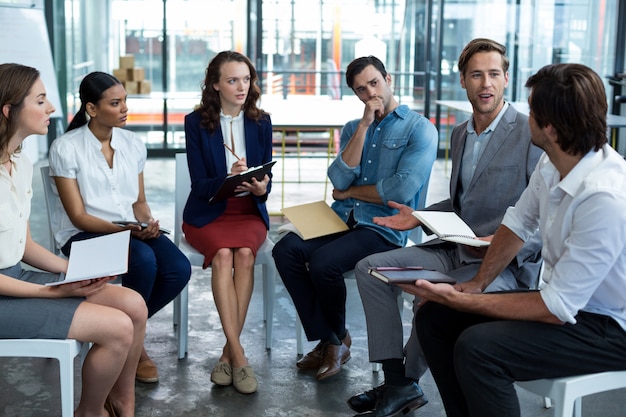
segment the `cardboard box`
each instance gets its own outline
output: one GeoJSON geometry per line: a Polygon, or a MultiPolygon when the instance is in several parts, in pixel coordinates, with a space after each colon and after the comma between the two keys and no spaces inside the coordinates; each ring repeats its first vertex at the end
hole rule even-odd
{"type": "Polygon", "coordinates": [[[145,78],[145,72],[143,68],[141,67],[136,67],[134,68],[130,68],[126,70],[127,72],[127,80],[130,81],[143,81],[145,78]]]}
{"type": "Polygon", "coordinates": [[[119,59],[119,68],[121,69],[125,69],[134,68],[135,65],[134,60],[134,56],[132,55],[126,55],[124,56],[120,56],[119,59]]]}
{"type": "Polygon", "coordinates": [[[151,92],[151,85],[150,81],[146,80],[143,80],[139,82],[139,91],[138,93],[143,95],[144,94],[150,94],[151,92]]]}
{"type": "Polygon", "coordinates": [[[113,74],[119,81],[124,82],[128,80],[127,76],[128,70],[126,69],[114,69],[113,72],[113,74]]]}
{"type": "Polygon", "coordinates": [[[123,83],[127,94],[130,95],[135,95],[139,93],[139,82],[135,81],[126,81],[123,83]]]}

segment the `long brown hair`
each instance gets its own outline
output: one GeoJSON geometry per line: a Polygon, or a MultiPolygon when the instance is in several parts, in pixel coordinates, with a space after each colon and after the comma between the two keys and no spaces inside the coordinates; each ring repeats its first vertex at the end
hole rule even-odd
{"type": "Polygon", "coordinates": [[[201,126],[208,128],[210,132],[214,132],[219,126],[219,118],[221,106],[218,92],[213,87],[214,84],[218,83],[221,75],[221,69],[224,64],[228,62],[239,62],[244,63],[248,66],[250,74],[250,86],[246,100],[243,106],[244,113],[246,117],[255,121],[259,121],[266,113],[261,109],[257,107],[257,102],[261,95],[261,91],[256,82],[258,78],[256,70],[248,58],[243,54],[233,51],[222,51],[215,56],[207,66],[205,79],[202,86],[202,96],[200,105],[198,108],[202,117],[201,126]]]}
{"type": "MultiPolygon", "coordinates": [[[[19,115],[23,107],[24,100],[30,92],[34,84],[40,76],[40,72],[36,69],[28,66],[12,63],[0,64],[0,155],[7,151],[10,139],[14,136],[18,129],[19,115]],[[7,117],[1,109],[6,105],[10,105],[10,111],[7,117]]],[[[19,152],[21,148],[20,144],[15,152],[19,152]]]]}

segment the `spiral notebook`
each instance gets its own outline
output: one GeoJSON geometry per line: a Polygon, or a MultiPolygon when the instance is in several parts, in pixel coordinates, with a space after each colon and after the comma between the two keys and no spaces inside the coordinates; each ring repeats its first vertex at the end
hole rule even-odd
{"type": "Polygon", "coordinates": [[[490,242],[478,239],[470,227],[454,212],[430,211],[415,211],[411,213],[427,228],[439,238],[443,240],[476,247],[489,246],[490,242]]]}

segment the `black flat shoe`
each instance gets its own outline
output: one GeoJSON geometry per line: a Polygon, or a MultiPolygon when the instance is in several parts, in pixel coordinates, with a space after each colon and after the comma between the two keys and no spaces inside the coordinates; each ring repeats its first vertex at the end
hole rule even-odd
{"type": "Polygon", "coordinates": [[[405,415],[428,403],[428,401],[421,388],[416,382],[413,382],[405,386],[400,386],[386,385],[382,393],[377,400],[374,410],[358,414],[357,417],[394,417],[401,413],[405,415]]]}
{"type": "Polygon", "coordinates": [[[374,411],[377,399],[381,396],[384,389],[385,389],[385,385],[383,384],[379,386],[355,395],[348,399],[347,402],[350,408],[358,413],[362,413],[368,411],[374,411]]]}

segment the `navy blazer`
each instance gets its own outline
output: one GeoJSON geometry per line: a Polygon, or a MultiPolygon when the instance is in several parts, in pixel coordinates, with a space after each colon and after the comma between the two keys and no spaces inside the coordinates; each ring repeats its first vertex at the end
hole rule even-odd
{"type": "MultiPolygon", "coordinates": [[[[183,220],[188,224],[198,227],[202,227],[214,220],[223,213],[226,207],[225,201],[209,204],[209,200],[217,191],[227,176],[229,171],[226,165],[225,150],[221,127],[218,122],[218,128],[211,134],[207,128],[200,127],[201,114],[197,110],[185,116],[185,130],[186,152],[191,181],[191,191],[186,203],[183,213],[183,220]]],[[[246,150],[246,160],[248,167],[257,166],[270,161],[272,157],[272,126],[270,116],[266,114],[257,122],[244,117],[244,126],[246,150]]],[[[265,202],[271,188],[271,178],[266,194],[260,197],[254,196],[259,212],[269,231],[269,217],[265,202]]]]}
{"type": "MultiPolygon", "coordinates": [[[[460,186],[461,164],[467,136],[467,121],[456,126],[451,135],[451,151],[452,169],[450,179],[450,198],[430,206],[426,210],[454,211],[467,223],[478,236],[487,236],[494,233],[500,224],[507,208],[515,204],[526,187],[538,161],[543,151],[531,143],[528,117],[519,113],[511,104],[494,130],[491,137],[478,162],[473,177],[470,182],[463,201],[460,200],[460,186]]],[[[535,285],[540,263],[541,239],[538,232],[533,238],[526,242],[513,261],[518,270],[517,278],[531,287],[535,285]]]]}

